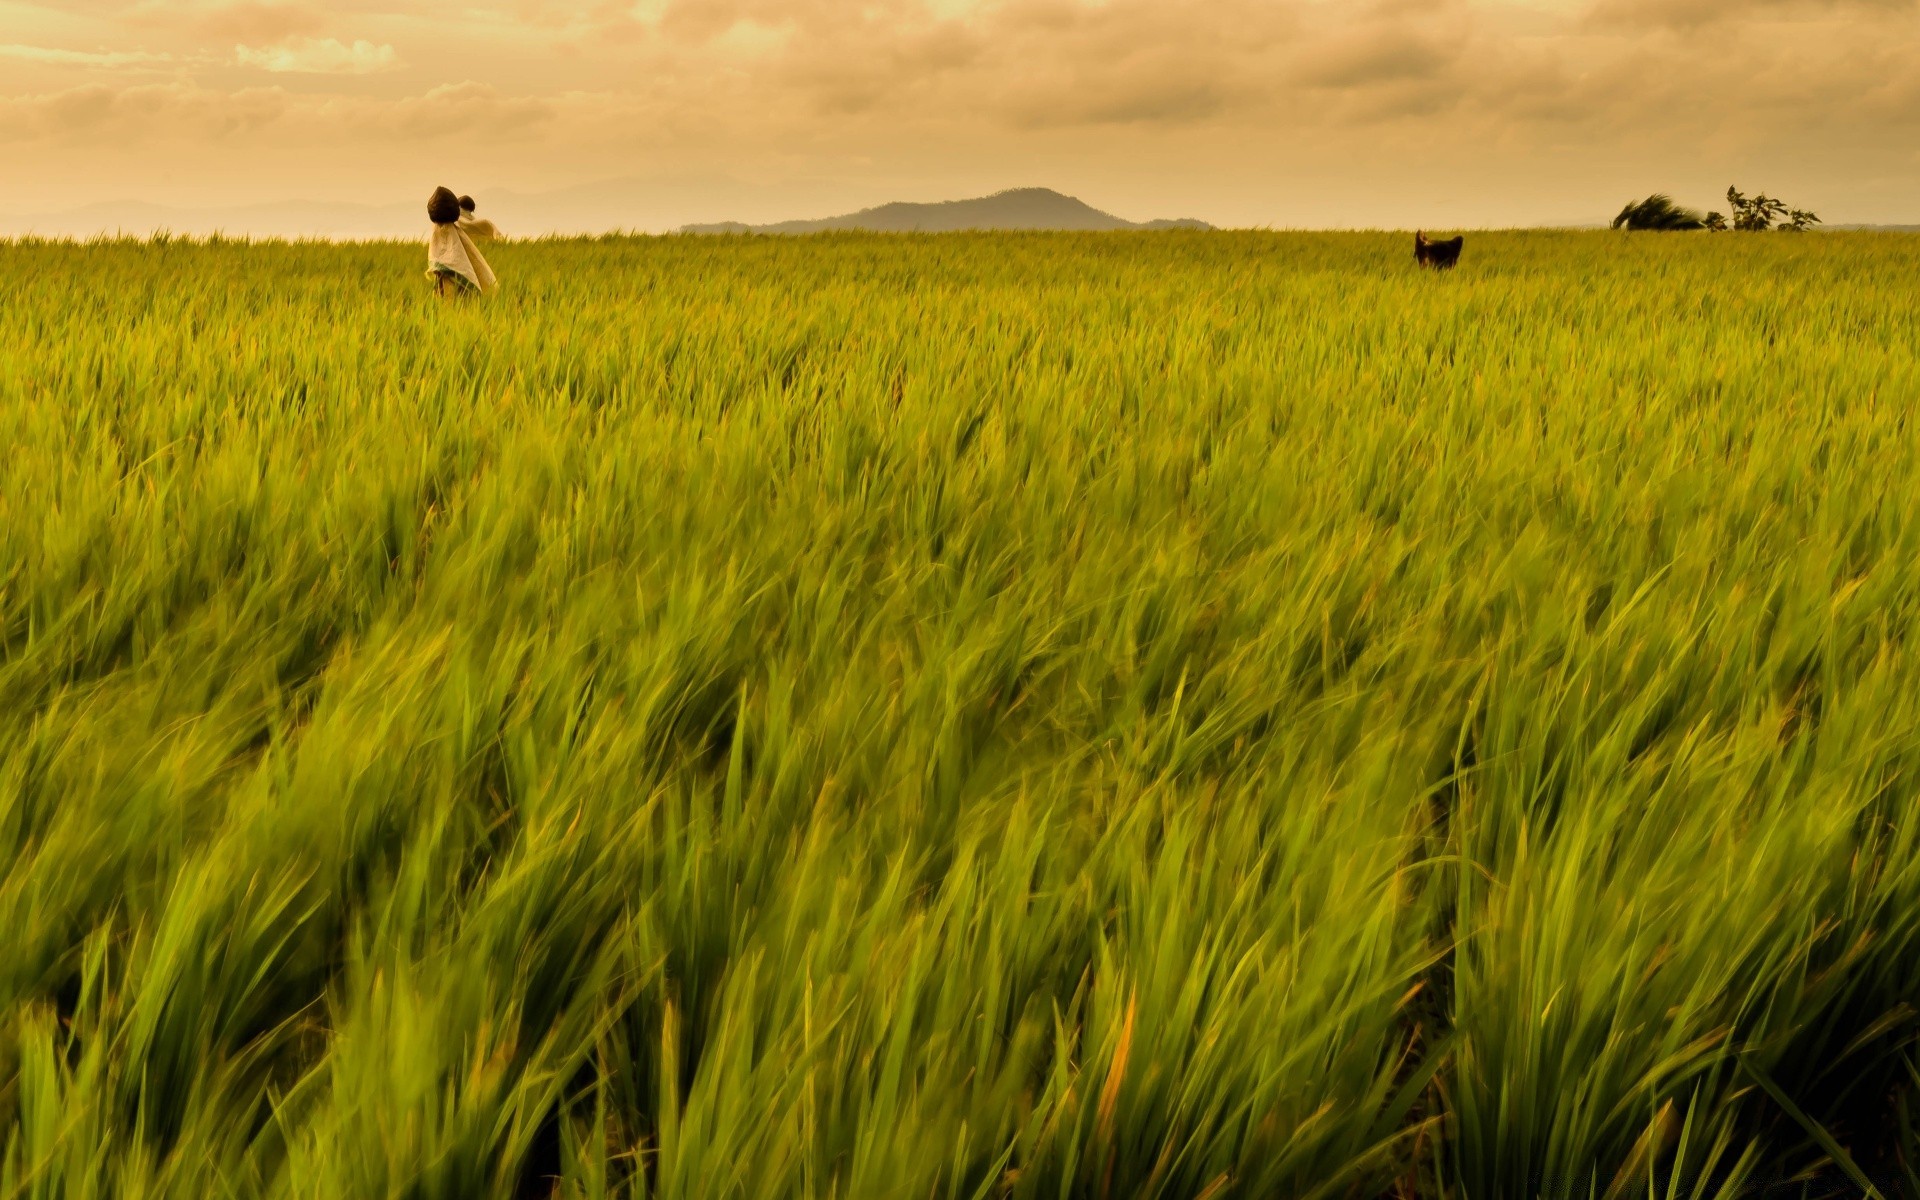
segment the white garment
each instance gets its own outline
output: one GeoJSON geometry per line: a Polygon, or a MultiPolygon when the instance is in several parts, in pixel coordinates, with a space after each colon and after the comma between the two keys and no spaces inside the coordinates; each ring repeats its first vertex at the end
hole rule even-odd
{"type": "Polygon", "coordinates": [[[463,212],[458,223],[460,228],[474,239],[500,239],[505,237],[490,220],[479,218],[475,215],[463,212]]]}
{"type": "Polygon", "coordinates": [[[441,269],[450,270],[464,277],[484,293],[497,289],[497,278],[467,232],[457,225],[443,225],[435,224],[429,243],[429,277],[441,269]]]}

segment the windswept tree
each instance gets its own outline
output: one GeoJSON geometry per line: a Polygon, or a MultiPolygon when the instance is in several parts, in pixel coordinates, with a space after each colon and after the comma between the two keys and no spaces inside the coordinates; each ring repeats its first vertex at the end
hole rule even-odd
{"type": "Polygon", "coordinates": [[[1727,194],[1727,199],[1733,215],[1733,229],[1740,231],[1765,231],[1772,228],[1776,220],[1788,214],[1787,206],[1781,201],[1759,194],[1749,199],[1730,185],[1727,194]]]}
{"type": "Polygon", "coordinates": [[[1810,210],[1790,209],[1784,202],[1761,193],[1748,197],[1730,185],[1726,194],[1731,216],[1731,225],[1727,216],[1717,212],[1700,212],[1677,204],[1667,194],[1655,193],[1644,200],[1629,202],[1610,223],[1612,229],[1667,231],[1688,230],[1724,231],[1730,229],[1741,231],[1805,231],[1820,223],[1820,218],[1810,210]]]}
{"type": "Polygon", "coordinates": [[[1654,194],[1641,201],[1628,203],[1614,219],[1611,226],[1615,229],[1667,231],[1694,230],[1706,228],[1706,218],[1702,213],[1676,204],[1670,197],[1664,194],[1654,194]]]}

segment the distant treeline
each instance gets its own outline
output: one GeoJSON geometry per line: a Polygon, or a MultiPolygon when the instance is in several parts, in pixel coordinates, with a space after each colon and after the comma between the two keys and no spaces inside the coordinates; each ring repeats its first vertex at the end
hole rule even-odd
{"type": "Polygon", "coordinates": [[[1723,231],[1730,228],[1737,231],[1806,231],[1821,220],[1812,211],[1790,208],[1783,202],[1761,193],[1749,198],[1730,185],[1726,194],[1731,216],[1714,211],[1703,212],[1679,205],[1666,194],[1657,193],[1637,202],[1629,202],[1610,224],[1615,229],[1666,231],[1697,230],[1723,231]]]}

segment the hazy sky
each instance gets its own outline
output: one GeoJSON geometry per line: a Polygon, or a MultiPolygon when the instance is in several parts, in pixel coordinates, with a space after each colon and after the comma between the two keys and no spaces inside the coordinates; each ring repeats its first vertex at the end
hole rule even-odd
{"type": "Polygon", "coordinates": [[[1130,218],[1193,216],[1228,225],[1449,227],[1605,221],[1628,199],[1661,189],[1695,205],[1717,204],[1728,183],[1767,191],[1834,221],[1920,221],[1920,0],[431,0],[0,0],[0,213],[39,213],[128,196],[191,207],[293,200],[421,205],[434,184],[535,193],[617,178],[634,182],[603,202],[646,229],[698,220],[815,217],[892,199],[944,199],[1018,186],[1052,186],[1130,218]]]}

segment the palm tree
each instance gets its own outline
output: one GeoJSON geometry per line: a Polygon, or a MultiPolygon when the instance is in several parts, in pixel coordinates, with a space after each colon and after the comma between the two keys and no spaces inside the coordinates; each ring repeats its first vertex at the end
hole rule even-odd
{"type": "Polygon", "coordinates": [[[1617,229],[1667,231],[1703,229],[1707,226],[1706,217],[1699,212],[1678,205],[1666,194],[1654,194],[1641,201],[1628,203],[1614,219],[1611,227],[1617,229]]]}

